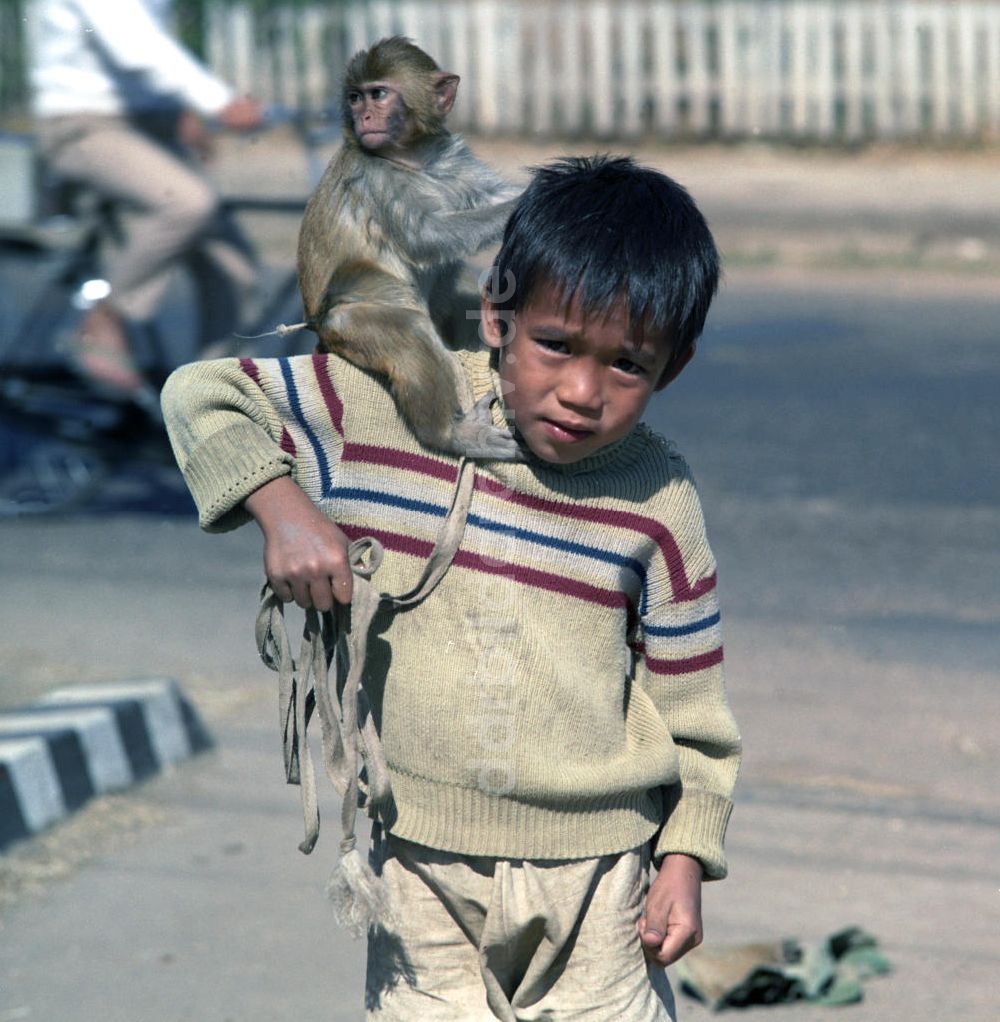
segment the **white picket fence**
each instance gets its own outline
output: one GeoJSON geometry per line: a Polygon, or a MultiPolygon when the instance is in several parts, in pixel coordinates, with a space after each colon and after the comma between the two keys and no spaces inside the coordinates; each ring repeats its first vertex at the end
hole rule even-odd
{"type": "Polygon", "coordinates": [[[1000,139],[1000,3],[995,0],[607,0],[373,0],[281,8],[256,16],[244,5],[214,6],[208,33],[211,64],[242,88],[269,101],[318,108],[335,102],[340,74],[349,56],[382,36],[399,33],[409,36],[446,68],[462,75],[461,97],[452,116],[453,126],[472,131],[550,136],[637,137],[793,138],[845,142],[883,138],[1000,139]]]}

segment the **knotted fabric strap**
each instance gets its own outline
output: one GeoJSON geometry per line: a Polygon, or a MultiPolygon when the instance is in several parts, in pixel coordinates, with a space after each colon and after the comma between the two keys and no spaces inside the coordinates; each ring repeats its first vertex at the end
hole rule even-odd
{"type": "Polygon", "coordinates": [[[379,593],[371,580],[381,562],[384,550],[376,540],[367,536],[352,543],[347,552],[354,578],[351,606],[336,604],[331,612],[307,611],[298,660],[293,657],[284,617],[284,605],[268,584],[263,587],[256,625],[256,642],[263,662],[279,674],[279,716],[287,782],[300,785],[306,835],[298,847],[306,854],[312,851],[319,834],[319,813],[314,769],[306,733],[314,711],[319,713],[325,771],[342,798],[341,860],[329,886],[342,922],[360,935],[385,913],[376,882],[356,849],[355,826],[358,806],[375,807],[389,796],[390,785],[382,747],[370,713],[358,711],[371,621],[383,602],[394,609],[418,603],[433,591],[448,569],[460,544],[471,500],[474,478],[474,463],[463,458],[452,503],[419,581],[409,592],[397,597],[379,593]],[[367,780],[367,793],[360,793],[360,754],[367,780]],[[336,683],[330,684],[329,666],[333,663],[336,683]]]}

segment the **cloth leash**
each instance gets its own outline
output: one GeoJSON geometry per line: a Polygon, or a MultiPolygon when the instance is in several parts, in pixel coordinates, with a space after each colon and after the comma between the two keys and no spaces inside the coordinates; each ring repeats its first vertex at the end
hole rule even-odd
{"type": "Polygon", "coordinates": [[[313,714],[319,713],[323,762],[327,775],[342,798],[340,857],[327,886],[338,921],[358,937],[388,918],[388,907],[379,881],[356,846],[355,827],[358,808],[366,808],[371,815],[390,794],[389,778],[381,743],[363,695],[362,684],[370,625],[381,604],[397,609],[417,604],[429,595],[447,572],[461,541],[471,501],[474,481],[474,462],[461,459],[454,497],[418,584],[402,596],[381,595],[371,581],[383,558],[383,547],[369,536],[349,544],[348,557],[354,578],[351,606],[336,604],[331,612],[307,611],[298,659],[294,658],[284,617],[284,605],[267,583],[263,588],[255,628],[257,648],[264,663],[279,675],[279,717],[287,782],[300,786],[306,836],[298,848],[307,854],[313,850],[319,835],[319,814],[314,767],[306,733],[313,714]],[[363,765],[366,781],[363,792],[359,775],[363,765]],[[329,665],[334,667],[333,685],[329,676],[329,665]]]}

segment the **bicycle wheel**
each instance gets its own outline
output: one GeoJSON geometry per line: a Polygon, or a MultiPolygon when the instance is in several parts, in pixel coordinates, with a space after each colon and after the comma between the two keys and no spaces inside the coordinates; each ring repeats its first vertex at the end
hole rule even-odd
{"type": "Polygon", "coordinates": [[[42,438],[27,438],[17,437],[20,453],[0,471],[0,519],[63,513],[78,509],[93,497],[106,477],[108,466],[103,457],[91,448],[62,441],[42,438]]]}
{"type": "Polygon", "coordinates": [[[64,357],[59,350],[60,339],[75,329],[82,313],[74,303],[78,288],[89,270],[85,256],[72,250],[47,250],[39,248],[22,248],[15,250],[5,250],[0,265],[0,274],[5,292],[6,322],[0,340],[0,368],[8,372],[49,373],[65,367],[64,357]]]}
{"type": "Polygon", "coordinates": [[[2,362],[2,354],[13,341],[18,319],[17,314],[17,305],[15,301],[16,285],[14,270],[16,262],[15,253],[5,245],[0,245],[0,362],[2,362]]]}

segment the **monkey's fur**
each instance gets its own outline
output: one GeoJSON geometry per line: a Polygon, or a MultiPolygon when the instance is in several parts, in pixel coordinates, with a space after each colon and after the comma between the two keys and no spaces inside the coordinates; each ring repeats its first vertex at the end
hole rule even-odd
{"type": "Polygon", "coordinates": [[[433,60],[407,40],[393,36],[354,56],[344,78],[344,141],[307,205],[298,240],[298,270],[307,323],[318,335],[324,349],[338,353],[356,365],[387,376],[401,414],[424,445],[455,455],[505,459],[519,458],[518,447],[509,434],[493,427],[485,404],[463,417],[454,362],[437,330],[479,304],[467,295],[463,307],[456,289],[464,258],[499,240],[516,192],[444,127],[444,117],[453,100],[458,77],[441,72],[433,60]],[[360,142],[349,97],[361,104],[374,83],[388,83],[400,98],[380,123],[387,128],[392,146],[374,151],[360,142]]]}

